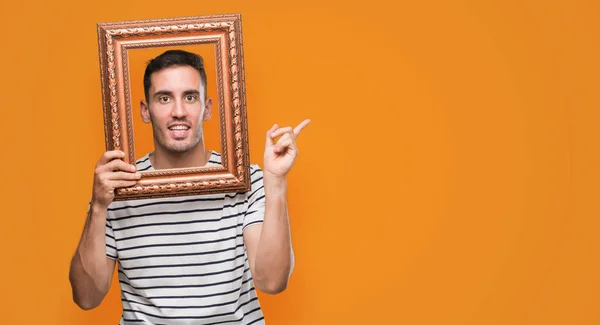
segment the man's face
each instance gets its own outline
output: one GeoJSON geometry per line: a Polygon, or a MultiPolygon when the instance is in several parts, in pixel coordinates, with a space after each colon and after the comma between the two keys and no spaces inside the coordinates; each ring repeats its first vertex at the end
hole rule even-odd
{"type": "Polygon", "coordinates": [[[202,121],[210,119],[211,111],[211,99],[205,100],[205,90],[201,81],[200,72],[189,66],[173,66],[151,74],[151,85],[149,92],[148,104],[142,101],[141,106],[142,119],[147,123],[152,123],[153,131],[156,145],[167,151],[182,153],[195,147],[203,137],[202,126],[202,121]]]}

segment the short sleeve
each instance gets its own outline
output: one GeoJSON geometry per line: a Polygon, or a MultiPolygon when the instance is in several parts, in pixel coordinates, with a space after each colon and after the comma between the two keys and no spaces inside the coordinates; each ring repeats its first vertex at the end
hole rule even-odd
{"type": "MultiPolygon", "coordinates": [[[[105,229],[106,252],[107,257],[111,259],[115,260],[117,259],[117,255],[116,244],[113,230],[109,218],[109,212],[107,212],[107,217],[105,229]]],[[[91,202],[89,202],[88,205],[88,214],[89,214],[91,206],[91,202]]]]}
{"type": "Polygon", "coordinates": [[[114,235],[114,232],[109,218],[107,216],[106,227],[106,253],[107,257],[113,260],[117,260],[117,254],[116,243],[114,235]]]}
{"type": "Polygon", "coordinates": [[[265,195],[263,183],[263,172],[258,165],[251,165],[251,188],[247,195],[248,205],[244,217],[243,230],[252,225],[262,223],[264,219],[265,209],[265,195]]]}

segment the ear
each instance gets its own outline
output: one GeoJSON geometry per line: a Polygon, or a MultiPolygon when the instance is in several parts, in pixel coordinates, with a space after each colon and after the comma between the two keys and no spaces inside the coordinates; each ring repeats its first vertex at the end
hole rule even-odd
{"type": "Polygon", "coordinates": [[[208,97],[205,102],[205,108],[204,113],[203,120],[207,121],[211,118],[212,114],[212,99],[209,97],[208,97]]]}
{"type": "Polygon", "coordinates": [[[141,100],[140,103],[140,111],[143,122],[148,123],[152,122],[151,121],[148,104],[143,100],[141,100]]]}

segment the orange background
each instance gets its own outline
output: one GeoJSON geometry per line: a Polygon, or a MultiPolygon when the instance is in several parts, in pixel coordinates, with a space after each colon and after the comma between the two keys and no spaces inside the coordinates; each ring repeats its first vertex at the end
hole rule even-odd
{"type": "Polygon", "coordinates": [[[3,249],[0,288],[0,324],[116,324],[121,313],[117,281],[101,306],[90,312],[79,311],[72,301],[68,279],[69,262],[81,233],[91,189],[93,168],[104,149],[96,22],[242,12],[251,159],[261,165],[265,132],[272,124],[291,125],[309,117],[313,120],[298,140],[301,155],[289,177],[289,202],[297,265],[288,290],[279,296],[259,295],[269,324],[600,324],[599,235],[600,191],[599,1],[370,1],[365,3],[313,0],[292,3],[257,1],[107,1],[95,2],[3,2],[0,9],[2,81],[2,203],[0,244],[3,249]]]}

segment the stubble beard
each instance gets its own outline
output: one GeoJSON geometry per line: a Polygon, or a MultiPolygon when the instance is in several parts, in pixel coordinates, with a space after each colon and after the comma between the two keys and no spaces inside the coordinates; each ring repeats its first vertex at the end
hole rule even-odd
{"type": "Polygon", "coordinates": [[[199,120],[195,122],[197,122],[197,126],[195,134],[190,143],[185,143],[185,141],[176,141],[171,144],[167,143],[169,137],[168,133],[170,133],[166,125],[163,130],[160,126],[155,124],[154,119],[150,116],[152,126],[154,134],[155,141],[164,149],[168,152],[177,153],[179,154],[184,153],[196,147],[201,140],[204,147],[203,129],[202,125],[204,109],[204,105],[203,104],[199,120]]]}

